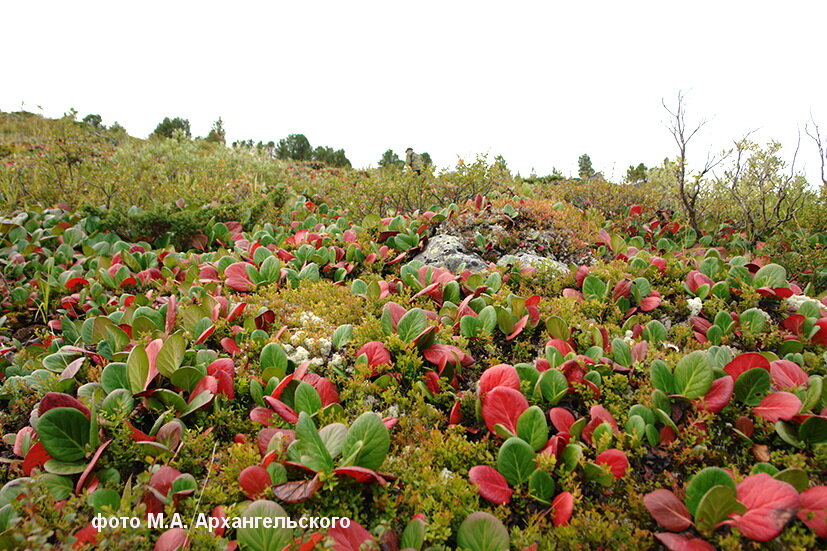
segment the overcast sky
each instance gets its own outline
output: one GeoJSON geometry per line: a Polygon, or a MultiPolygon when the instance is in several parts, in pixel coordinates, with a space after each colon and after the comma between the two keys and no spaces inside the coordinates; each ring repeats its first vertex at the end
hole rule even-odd
{"type": "Polygon", "coordinates": [[[826,132],[827,1],[788,2],[736,1],[519,2],[457,1],[222,1],[62,2],[6,0],[0,9],[2,65],[0,110],[24,109],[55,117],[74,107],[80,114],[99,113],[107,125],[117,120],[134,136],[145,137],[164,116],[189,118],[194,135],[206,135],[214,119],[222,116],[229,139],[277,140],[291,133],[305,133],[312,145],[343,147],[355,167],[374,165],[388,147],[403,156],[406,146],[429,152],[437,165],[448,166],[477,153],[502,154],[515,172],[546,174],[554,167],[576,174],[578,156],[588,152],[596,169],[620,180],[629,164],[656,165],[676,151],[666,128],[662,98],[673,104],[679,90],[687,91],[688,120],[710,119],[688,154],[689,165],[701,164],[709,150],[718,151],[753,128],[759,140],[778,139],[791,156],[799,128],[802,136],[799,162],[811,180],[817,179],[818,155],[802,129],[812,113],[826,132]]]}

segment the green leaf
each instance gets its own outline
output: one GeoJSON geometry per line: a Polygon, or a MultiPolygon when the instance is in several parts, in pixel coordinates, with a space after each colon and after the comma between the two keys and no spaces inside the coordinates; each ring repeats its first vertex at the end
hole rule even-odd
{"type": "Polygon", "coordinates": [[[341,423],[332,423],[319,430],[319,436],[333,460],[341,454],[348,431],[346,426],[341,423]]]}
{"type": "Polygon", "coordinates": [[[149,364],[144,345],[136,345],[130,352],[127,361],[127,374],[129,379],[130,389],[133,394],[137,394],[143,391],[147,382],[149,370],[149,364]]]}
{"type": "Polygon", "coordinates": [[[286,372],[288,361],[286,354],[280,344],[272,342],[264,346],[260,355],[260,367],[262,371],[271,367],[275,368],[281,373],[280,377],[283,377],[286,372]]]}
{"type": "Polygon", "coordinates": [[[544,447],[548,440],[548,427],[545,415],[542,410],[537,406],[531,406],[520,415],[517,422],[517,433],[520,438],[531,445],[534,451],[538,451],[544,447]]]}
{"type": "Polygon", "coordinates": [[[71,479],[55,474],[47,473],[35,477],[35,481],[43,486],[52,496],[57,501],[61,501],[69,498],[73,493],[73,485],[71,479]]]}
{"type": "Polygon", "coordinates": [[[475,512],[468,516],[460,526],[457,536],[457,545],[459,549],[473,551],[507,551],[511,548],[508,531],[498,519],[489,513],[481,512],[475,512]]]}
{"type": "Polygon", "coordinates": [[[121,498],[116,490],[105,488],[99,488],[89,495],[87,499],[88,504],[92,507],[96,513],[115,513],[120,509],[121,498]]]}
{"type": "Polygon", "coordinates": [[[497,459],[497,469],[513,487],[526,482],[531,474],[535,469],[535,455],[534,451],[530,445],[520,438],[516,437],[512,437],[505,441],[499,451],[497,459]]]}
{"type": "Polygon", "coordinates": [[[632,363],[631,352],[628,344],[623,339],[615,338],[612,342],[612,352],[614,361],[625,367],[630,367],[632,363]]]}
{"type": "Polygon", "coordinates": [[[571,472],[575,470],[579,464],[583,454],[583,447],[577,444],[568,444],[561,454],[561,460],[560,464],[563,471],[566,472],[571,472]]]}
{"type": "Polygon", "coordinates": [[[486,334],[492,335],[497,326],[497,312],[494,306],[488,305],[481,310],[478,315],[478,320],[486,334]]]}
{"type": "Polygon", "coordinates": [[[81,473],[86,469],[86,464],[82,462],[81,463],[63,462],[56,459],[48,459],[44,465],[44,470],[50,473],[67,476],[81,473]]]}
{"type": "Polygon", "coordinates": [[[799,428],[798,434],[800,439],[809,444],[820,444],[827,443],[827,420],[820,417],[810,417],[803,421],[799,428]]]}
{"type": "Polygon", "coordinates": [[[353,330],[353,326],[350,324],[346,324],[338,327],[334,332],[331,340],[332,344],[335,348],[341,348],[347,344],[351,339],[353,330]]]}
{"type": "Polygon", "coordinates": [[[727,472],[720,468],[714,467],[706,467],[692,477],[691,477],[687,485],[685,503],[689,511],[694,517],[702,499],[707,492],[715,486],[725,486],[735,490],[735,484],[731,476],[727,472]]]}
{"type": "Polygon", "coordinates": [[[180,367],[185,355],[187,343],[183,334],[176,332],[171,335],[165,340],[161,349],[156,358],[156,369],[163,375],[168,378],[180,367]]]}
{"type": "Polygon", "coordinates": [[[399,548],[402,549],[412,549],[416,551],[419,551],[424,543],[426,535],[426,524],[424,520],[417,518],[410,521],[406,527],[400,539],[399,548]]]}
{"type": "Polygon", "coordinates": [[[665,340],[667,335],[667,331],[664,325],[659,320],[652,320],[646,324],[644,331],[644,337],[653,344],[657,344],[657,343],[665,340]]]}
{"type": "Polygon", "coordinates": [[[801,493],[809,487],[809,480],[805,471],[801,469],[792,467],[783,470],[773,475],[775,479],[788,483],[795,488],[797,492],[801,493]]]}
{"type": "Polygon", "coordinates": [[[546,503],[550,503],[554,493],[556,485],[554,481],[548,473],[537,469],[529,476],[529,492],[532,497],[546,503]]]}
{"type": "Polygon", "coordinates": [[[397,332],[400,338],[406,342],[412,342],[414,338],[427,328],[427,318],[423,310],[419,308],[414,308],[407,312],[399,321],[397,325],[397,332]]]}
{"type": "Polygon", "coordinates": [[[259,519],[277,517],[287,518],[288,514],[280,505],[268,500],[260,500],[252,503],[242,512],[242,518],[258,519],[257,524],[244,525],[236,530],[239,547],[243,551],[281,551],[292,544],[293,530],[279,523],[273,523],[268,529],[259,519]]]}
{"type": "Polygon", "coordinates": [[[291,449],[294,445],[302,464],[315,471],[331,471],[333,468],[333,461],[327,449],[322,441],[310,416],[305,412],[300,412],[298,421],[295,428],[296,441],[291,445],[291,449]]]}
{"type": "Polygon", "coordinates": [[[690,400],[704,396],[711,386],[714,379],[714,374],[707,364],[706,351],[695,351],[682,357],[675,368],[674,372],[675,386],[676,392],[690,400]]]}
{"type": "Polygon", "coordinates": [[[748,370],[739,376],[734,385],[734,393],[738,400],[747,405],[752,406],[757,406],[764,397],[770,392],[771,375],[765,368],[757,367],[748,370]]]}
{"type": "Polygon", "coordinates": [[[652,363],[651,370],[651,376],[652,384],[655,388],[660,390],[667,394],[672,394],[676,393],[674,376],[669,369],[667,364],[661,360],[656,360],[652,363]]]}
{"type": "Polygon", "coordinates": [[[772,288],[785,287],[787,275],[785,268],[777,264],[771,263],[760,268],[755,274],[753,280],[753,284],[755,288],[764,287],[770,287],[772,288]]]}
{"type": "Polygon", "coordinates": [[[108,394],[117,389],[123,389],[130,390],[129,378],[127,374],[127,364],[120,362],[111,362],[103,370],[100,377],[100,382],[104,391],[108,394]]]}
{"type": "Polygon", "coordinates": [[[607,467],[604,467],[592,462],[587,462],[583,465],[585,477],[588,480],[594,481],[605,487],[608,487],[612,485],[614,481],[614,477],[607,467]]]}
{"type": "Polygon", "coordinates": [[[70,463],[78,461],[84,458],[87,444],[89,443],[89,436],[90,422],[83,413],[77,409],[69,407],[58,407],[49,410],[40,417],[36,425],[36,430],[43,446],[50,456],[58,461],[70,463]]]}
{"type": "Polygon", "coordinates": [[[787,443],[797,448],[804,448],[804,443],[800,441],[794,427],[789,423],[780,420],[776,422],[775,427],[776,433],[787,443]]]}
{"type": "Polygon", "coordinates": [[[369,469],[376,470],[382,465],[388,453],[390,445],[390,439],[388,430],[378,415],[372,412],[365,412],[355,420],[348,431],[343,448],[343,457],[350,457],[354,448],[359,444],[361,448],[352,461],[353,465],[369,469]]]}
{"type": "Polygon", "coordinates": [[[712,487],[703,495],[698,504],[697,511],[694,516],[696,527],[700,530],[705,532],[712,531],[717,524],[725,520],[733,513],[742,514],[746,511],[745,507],[737,501],[736,492],[734,487],[727,485],[717,485],[712,487]]]}
{"type": "Polygon", "coordinates": [[[601,280],[594,276],[589,275],[584,279],[582,289],[583,289],[583,293],[586,299],[593,298],[601,299],[605,297],[607,292],[607,285],[601,280]]]}
{"type": "Polygon", "coordinates": [[[556,405],[568,392],[568,382],[562,372],[556,369],[550,369],[540,373],[535,390],[535,394],[539,392],[546,401],[551,405],[556,405]]]}
{"type": "Polygon", "coordinates": [[[754,308],[750,308],[742,313],[739,318],[742,331],[748,331],[754,333],[758,333],[763,332],[766,327],[766,317],[763,311],[754,308]]]}
{"type": "Polygon", "coordinates": [[[311,385],[303,381],[300,381],[294,392],[294,409],[298,412],[305,412],[309,414],[313,414],[322,408],[322,401],[316,389],[311,385]]]}

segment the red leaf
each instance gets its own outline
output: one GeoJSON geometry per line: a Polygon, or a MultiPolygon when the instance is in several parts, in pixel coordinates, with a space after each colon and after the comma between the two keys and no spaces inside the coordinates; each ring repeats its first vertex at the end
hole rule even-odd
{"type": "Polygon", "coordinates": [[[553,338],[546,343],[546,347],[551,346],[557,349],[561,354],[565,358],[568,353],[573,352],[573,350],[569,343],[560,339],[553,338]]]}
{"type": "Polygon", "coordinates": [[[207,338],[215,331],[216,327],[215,325],[212,325],[200,334],[194,342],[194,344],[200,344],[206,341],[207,338]]]}
{"type": "Polygon", "coordinates": [[[827,345],[827,318],[820,318],[815,324],[819,329],[811,339],[814,344],[827,345]]]}
{"type": "Polygon", "coordinates": [[[508,503],[513,493],[504,476],[495,469],[489,466],[478,465],[471,468],[469,472],[469,478],[471,483],[477,486],[477,490],[480,495],[491,503],[499,505],[508,503]]]}
{"type": "Polygon", "coordinates": [[[381,485],[387,484],[387,480],[374,470],[356,466],[351,466],[349,467],[343,467],[335,468],[333,472],[336,474],[346,476],[355,480],[358,482],[363,483],[376,482],[381,485]]]}
{"type": "Polygon", "coordinates": [[[653,310],[659,306],[661,302],[661,296],[649,296],[642,299],[640,303],[640,309],[644,312],[648,312],[653,310]]]}
{"type": "Polygon", "coordinates": [[[777,360],[770,363],[770,372],[773,385],[780,390],[793,390],[808,384],[809,380],[808,376],[798,364],[789,360],[777,360]]]}
{"type": "Polygon", "coordinates": [[[184,548],[188,543],[188,536],[187,531],[182,528],[171,528],[163,533],[158,539],[154,548],[154,551],[175,551],[184,548]]]}
{"type": "Polygon", "coordinates": [[[99,459],[103,452],[113,440],[108,440],[99,446],[95,453],[80,476],[76,485],[75,493],[79,495],[84,487],[87,479],[89,475],[96,466],[99,459]]]}
{"type": "Polygon", "coordinates": [[[698,538],[690,538],[679,534],[667,533],[658,533],[654,536],[670,551],[715,551],[715,547],[703,540],[698,538]]]}
{"type": "Polygon", "coordinates": [[[745,537],[759,541],[768,541],[778,536],[790,519],[795,515],[799,505],[799,496],[794,487],[787,483],[778,480],[766,473],[762,473],[746,477],[737,487],[737,499],[747,508],[747,512],[742,515],[732,515],[734,524],[745,537]]]}
{"type": "Polygon", "coordinates": [[[552,508],[553,514],[552,518],[554,526],[564,526],[568,524],[573,512],[574,498],[570,492],[566,491],[557,495],[552,502],[552,508]]]}
{"type": "Polygon", "coordinates": [[[440,374],[444,371],[445,367],[449,362],[455,365],[464,361],[466,354],[456,346],[443,344],[435,344],[423,351],[423,355],[427,361],[437,366],[440,374]]]}
{"type": "Polygon", "coordinates": [[[797,517],[815,532],[820,538],[827,538],[827,486],[816,486],[806,490],[799,495],[800,507],[797,517]]]}
{"type": "Polygon", "coordinates": [[[175,295],[171,295],[167,301],[167,308],[165,320],[165,330],[168,335],[173,329],[175,324],[177,312],[177,299],[175,295]]]}
{"type": "Polygon", "coordinates": [[[751,437],[754,432],[754,424],[751,418],[744,416],[739,416],[736,420],[735,424],[735,428],[741,432],[747,437],[751,437]]]}
{"type": "Polygon", "coordinates": [[[247,467],[239,473],[238,480],[240,485],[247,497],[254,500],[259,498],[264,494],[271,484],[271,479],[269,473],[263,468],[255,465],[247,467]]]}
{"type": "Polygon", "coordinates": [[[720,412],[729,402],[733,393],[734,387],[734,379],[730,376],[726,376],[714,380],[708,392],[702,397],[693,401],[696,407],[700,410],[715,413],[720,412]]]}
{"type": "Polygon", "coordinates": [[[42,466],[48,460],[52,458],[45,450],[41,442],[38,441],[31,446],[23,461],[22,468],[23,471],[26,476],[30,476],[34,468],[42,466]]]}
{"type": "Polygon", "coordinates": [[[684,504],[672,491],[664,489],[658,489],[645,495],[643,499],[644,504],[651,515],[660,525],[669,530],[677,532],[682,531],[688,528],[693,524],[688,510],[684,504]]]}
{"type": "Polygon", "coordinates": [[[91,523],[74,533],[75,541],[72,546],[72,549],[82,549],[88,546],[87,544],[95,545],[97,542],[99,531],[91,523]]]}
{"type": "Polygon", "coordinates": [[[483,401],[482,410],[482,415],[487,427],[490,432],[495,433],[494,428],[496,424],[501,424],[513,433],[517,432],[516,426],[517,420],[522,413],[529,407],[527,400],[519,391],[508,387],[496,387],[488,393],[486,397],[483,401]]]}
{"type": "Polygon", "coordinates": [[[768,421],[774,423],[780,420],[790,420],[800,411],[802,404],[799,398],[793,394],[786,392],[774,392],[764,397],[759,404],[759,405],[753,408],[754,413],[768,421]]]}
{"type": "Polygon", "coordinates": [[[322,487],[323,483],[316,474],[312,479],[284,483],[273,487],[273,491],[276,497],[281,500],[290,503],[297,503],[309,499],[322,487]]]}
{"type": "Polygon", "coordinates": [[[283,402],[275,398],[266,395],[264,398],[267,404],[284,420],[291,423],[298,423],[299,417],[295,410],[283,402]]]}
{"type": "Polygon", "coordinates": [[[759,367],[770,370],[770,362],[766,357],[758,353],[753,352],[749,352],[740,355],[728,363],[724,369],[736,382],[741,373],[753,368],[759,367]]]}
{"type": "Polygon", "coordinates": [[[797,334],[801,334],[803,324],[806,320],[805,316],[798,314],[794,314],[784,319],[781,323],[782,327],[793,333],[797,334]]]}
{"type": "Polygon", "coordinates": [[[505,340],[510,340],[516,337],[522,332],[526,325],[528,321],[529,315],[525,315],[518,320],[514,326],[514,329],[511,334],[507,336],[505,340]]]}
{"type": "Polygon", "coordinates": [[[255,285],[247,273],[247,266],[251,264],[245,262],[236,262],[226,267],[224,271],[224,275],[226,279],[226,284],[233,289],[239,291],[249,291],[255,289],[255,285]]]}
{"type": "Polygon", "coordinates": [[[428,390],[433,394],[439,394],[439,375],[433,371],[429,371],[424,374],[425,384],[428,390]]]}
{"type": "Polygon", "coordinates": [[[91,414],[90,410],[82,403],[73,397],[67,394],[55,392],[49,392],[42,398],[38,407],[38,416],[42,416],[43,414],[51,409],[59,407],[68,407],[77,409],[85,415],[89,419],[91,414]]]}
{"type": "Polygon", "coordinates": [[[226,337],[221,339],[220,343],[223,349],[228,353],[234,356],[240,352],[240,348],[237,344],[234,339],[229,337],[226,337]]]}
{"type": "Polygon", "coordinates": [[[596,458],[595,462],[599,465],[607,465],[612,473],[615,479],[619,479],[624,477],[629,466],[629,462],[626,456],[622,451],[615,449],[609,449],[599,454],[596,458]]]}
{"type": "Polygon", "coordinates": [[[553,426],[560,432],[567,432],[575,421],[574,417],[567,409],[560,407],[553,407],[548,414],[549,418],[553,426]]]}
{"type": "Polygon", "coordinates": [[[513,366],[506,364],[498,364],[485,370],[479,378],[477,391],[479,396],[483,398],[494,388],[501,386],[512,388],[516,390],[520,390],[520,379],[516,370],[513,366]]]}
{"type": "Polygon", "coordinates": [[[356,522],[351,522],[346,529],[341,523],[335,523],[334,527],[328,530],[327,535],[332,538],[335,544],[332,549],[335,551],[359,551],[364,543],[369,542],[376,542],[375,538],[366,529],[356,522]]]}
{"type": "Polygon", "coordinates": [[[390,365],[391,361],[391,355],[385,344],[379,341],[372,341],[365,344],[357,351],[356,356],[357,357],[363,354],[367,356],[369,367],[376,367],[382,365],[390,365]]]}

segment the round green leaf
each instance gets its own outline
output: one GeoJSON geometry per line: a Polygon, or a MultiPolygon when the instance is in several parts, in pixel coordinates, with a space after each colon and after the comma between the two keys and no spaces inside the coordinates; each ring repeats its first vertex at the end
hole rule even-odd
{"type": "Polygon", "coordinates": [[[757,406],[770,390],[771,377],[769,371],[761,367],[757,367],[748,370],[740,375],[736,381],[734,387],[734,395],[743,403],[750,406],[757,406]]]}
{"type": "Polygon", "coordinates": [[[682,357],[675,368],[674,373],[675,389],[677,393],[689,399],[695,399],[705,395],[711,386],[714,379],[714,374],[707,364],[706,351],[695,351],[683,357],[682,357]]]}
{"type": "MultiPolygon", "coordinates": [[[[241,527],[237,529],[237,539],[240,549],[244,551],[280,551],[291,544],[293,533],[292,529],[284,526],[280,523],[268,528],[260,521],[252,527],[241,527]]],[[[288,517],[287,513],[280,505],[268,500],[259,500],[250,504],[242,513],[242,518],[256,518],[261,519],[267,517],[288,517]]]]}
{"type": "Polygon", "coordinates": [[[459,549],[473,551],[508,551],[510,547],[509,535],[507,529],[496,517],[484,512],[475,512],[468,516],[460,526],[457,536],[457,545],[459,549]]]}
{"type": "Polygon", "coordinates": [[[531,406],[522,413],[518,419],[517,424],[517,433],[519,437],[531,445],[534,451],[539,451],[548,442],[548,427],[545,415],[541,409],[537,406],[531,406]]]}
{"type": "Polygon", "coordinates": [[[384,461],[390,446],[390,439],[388,430],[378,415],[372,412],[365,412],[353,422],[346,436],[342,453],[344,458],[349,458],[358,447],[359,449],[355,456],[349,463],[356,466],[374,470],[378,469],[384,461]]]}
{"type": "Polygon", "coordinates": [[[696,474],[690,479],[687,485],[685,502],[688,509],[694,516],[702,499],[707,492],[715,486],[725,486],[735,490],[735,484],[731,476],[727,472],[720,468],[714,467],[707,467],[696,474]]]}
{"type": "Polygon", "coordinates": [[[498,454],[497,463],[497,469],[506,479],[512,486],[516,486],[527,481],[532,472],[535,470],[535,453],[531,446],[519,437],[512,437],[505,441],[498,454]]]}
{"type": "Polygon", "coordinates": [[[45,449],[52,458],[61,462],[71,463],[83,459],[85,455],[85,449],[89,441],[90,422],[83,413],[77,409],[69,407],[57,407],[46,412],[37,422],[36,430],[45,449]]]}

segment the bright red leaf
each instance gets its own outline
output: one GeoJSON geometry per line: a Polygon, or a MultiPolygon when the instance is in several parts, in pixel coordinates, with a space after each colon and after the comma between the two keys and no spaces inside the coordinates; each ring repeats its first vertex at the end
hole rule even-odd
{"type": "Polygon", "coordinates": [[[788,392],[773,392],[762,399],[758,406],[753,408],[753,412],[769,422],[774,423],[780,420],[790,420],[800,411],[802,404],[798,397],[788,392]]]}
{"type": "Polygon", "coordinates": [[[615,479],[619,479],[624,477],[629,466],[629,462],[626,456],[622,451],[615,449],[609,449],[599,454],[596,458],[595,462],[599,465],[607,465],[615,479]]]}
{"type": "Polygon", "coordinates": [[[827,486],[816,486],[806,490],[799,495],[800,507],[797,517],[815,532],[820,538],[827,538],[827,486]]]}
{"type": "Polygon", "coordinates": [[[737,498],[748,510],[742,515],[732,515],[732,523],[745,537],[759,541],[768,541],[778,536],[786,524],[797,512],[799,505],[799,496],[794,487],[789,484],[776,479],[766,473],[760,473],[745,478],[737,487],[737,498]]]}
{"type": "Polygon", "coordinates": [[[728,363],[724,369],[736,382],[741,373],[753,368],[759,367],[770,370],[770,362],[766,357],[758,353],[753,352],[749,352],[740,355],[728,363]]]}
{"type": "Polygon", "coordinates": [[[697,408],[702,411],[706,411],[714,413],[720,412],[729,402],[733,393],[734,387],[734,379],[730,376],[726,376],[714,380],[710,388],[704,396],[693,401],[697,408]]]}
{"type": "Polygon", "coordinates": [[[574,498],[570,492],[566,491],[557,495],[552,502],[552,518],[554,526],[564,526],[568,524],[573,512],[574,498]]]}
{"type": "Polygon", "coordinates": [[[660,525],[669,530],[677,532],[685,530],[691,526],[692,522],[690,514],[686,506],[672,491],[664,489],[658,489],[646,494],[643,499],[644,504],[651,515],[660,525]]]}
{"type": "Polygon", "coordinates": [[[480,377],[478,383],[478,395],[483,398],[494,388],[501,386],[508,387],[519,391],[520,385],[520,378],[516,370],[513,366],[506,364],[498,364],[485,370],[480,377]]]}
{"type": "Polygon", "coordinates": [[[529,407],[527,400],[520,392],[512,388],[506,387],[496,387],[488,393],[486,397],[483,401],[482,410],[482,415],[487,427],[489,431],[493,433],[496,424],[501,424],[513,433],[517,432],[516,426],[517,420],[522,413],[529,407]]]}
{"type": "Polygon", "coordinates": [[[780,390],[793,390],[808,384],[809,380],[808,376],[798,364],[789,360],[777,360],[770,363],[770,373],[773,386],[780,390]]]}
{"type": "Polygon", "coordinates": [[[489,466],[478,465],[471,468],[469,472],[469,479],[477,488],[478,493],[485,499],[494,504],[499,505],[508,503],[513,493],[504,476],[495,469],[489,466]]]}
{"type": "Polygon", "coordinates": [[[658,533],[654,535],[669,551],[715,551],[715,547],[702,539],[683,536],[679,534],[667,533],[658,533]]]}

